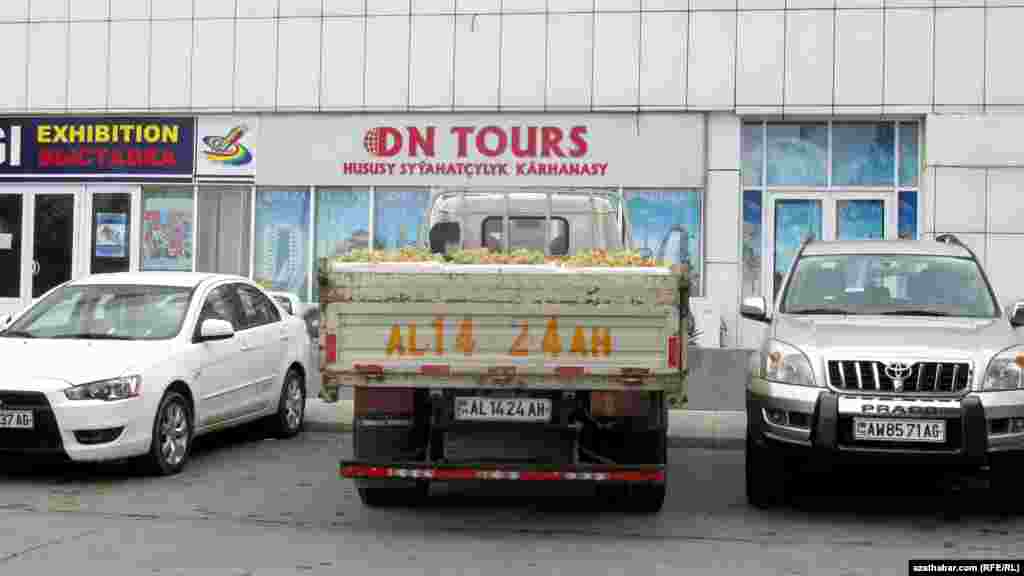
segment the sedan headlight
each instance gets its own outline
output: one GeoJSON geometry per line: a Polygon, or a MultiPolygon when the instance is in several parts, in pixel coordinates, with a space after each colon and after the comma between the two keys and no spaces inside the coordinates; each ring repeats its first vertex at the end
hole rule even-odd
{"type": "Polygon", "coordinates": [[[781,383],[808,386],[816,386],[814,375],[808,358],[797,348],[774,339],[769,339],[760,352],[760,366],[761,376],[767,380],[781,383]]]}
{"type": "Polygon", "coordinates": [[[989,363],[982,385],[982,390],[1015,390],[1024,388],[1024,382],[1022,378],[1024,371],[1024,347],[1014,347],[1005,350],[996,355],[989,363]]]}
{"type": "Polygon", "coordinates": [[[64,390],[66,397],[71,400],[101,400],[112,401],[139,396],[141,392],[141,376],[133,375],[78,385],[64,390]]]}

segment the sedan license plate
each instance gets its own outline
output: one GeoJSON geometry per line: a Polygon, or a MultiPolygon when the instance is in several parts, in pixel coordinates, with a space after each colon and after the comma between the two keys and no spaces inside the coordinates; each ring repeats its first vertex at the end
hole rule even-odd
{"type": "Polygon", "coordinates": [[[0,410],[0,428],[27,429],[32,429],[34,426],[33,411],[0,410]]]}
{"type": "Polygon", "coordinates": [[[551,400],[541,398],[505,398],[483,397],[457,397],[455,401],[456,420],[498,421],[546,422],[550,420],[551,412],[551,400]]]}
{"type": "Polygon", "coordinates": [[[854,440],[925,442],[943,443],[946,438],[944,421],[926,420],[901,420],[879,419],[869,418],[871,419],[854,419],[854,440]]]}

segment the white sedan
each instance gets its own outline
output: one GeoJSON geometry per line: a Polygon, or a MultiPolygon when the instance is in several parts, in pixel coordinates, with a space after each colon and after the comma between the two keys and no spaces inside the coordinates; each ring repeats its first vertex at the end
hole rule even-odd
{"type": "Polygon", "coordinates": [[[79,462],[141,457],[154,473],[165,475],[178,473],[185,465],[195,436],[263,418],[279,437],[293,437],[303,427],[310,340],[304,321],[283,311],[264,291],[247,278],[229,275],[175,272],[97,274],[58,286],[6,325],[0,335],[0,356],[4,361],[4,377],[0,384],[0,452],[61,454],[79,462]]]}

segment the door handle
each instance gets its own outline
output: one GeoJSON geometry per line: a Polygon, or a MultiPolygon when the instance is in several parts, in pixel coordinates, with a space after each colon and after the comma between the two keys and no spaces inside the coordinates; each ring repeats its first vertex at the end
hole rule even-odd
{"type": "Polygon", "coordinates": [[[37,260],[33,260],[32,266],[33,276],[37,276],[39,274],[40,270],[40,265],[38,261],[37,260]]]}

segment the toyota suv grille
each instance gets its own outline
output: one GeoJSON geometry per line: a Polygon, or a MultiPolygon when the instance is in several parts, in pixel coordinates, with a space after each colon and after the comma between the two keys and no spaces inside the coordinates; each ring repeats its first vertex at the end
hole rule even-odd
{"type": "Polygon", "coordinates": [[[965,362],[918,362],[909,364],[889,363],[879,361],[833,360],[828,362],[828,376],[830,385],[836,389],[844,391],[864,391],[917,394],[923,393],[948,394],[963,392],[968,388],[971,376],[970,364],[965,362]],[[904,377],[901,379],[893,378],[893,374],[904,377]]]}

